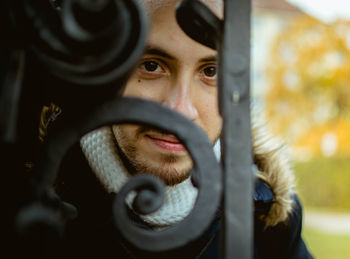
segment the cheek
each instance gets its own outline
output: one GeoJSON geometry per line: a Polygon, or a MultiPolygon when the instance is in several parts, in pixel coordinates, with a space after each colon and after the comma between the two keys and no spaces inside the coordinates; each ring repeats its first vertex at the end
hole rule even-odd
{"type": "Polygon", "coordinates": [[[203,98],[201,102],[200,113],[200,122],[203,126],[208,136],[212,141],[216,139],[219,135],[221,131],[222,125],[222,119],[218,111],[217,99],[216,94],[215,96],[211,96],[204,101],[203,98]]]}
{"type": "Polygon", "coordinates": [[[166,90],[169,81],[164,78],[162,78],[155,80],[148,80],[139,78],[137,75],[134,75],[127,83],[124,91],[123,96],[136,97],[140,98],[154,101],[158,102],[162,102],[164,94],[166,90]]]}
{"type": "Polygon", "coordinates": [[[119,144],[127,143],[135,140],[136,136],[136,131],[137,133],[138,126],[134,125],[115,125],[112,127],[114,135],[116,139],[119,144]]]}
{"type": "Polygon", "coordinates": [[[141,79],[137,78],[134,74],[128,81],[125,87],[125,89],[123,95],[124,96],[130,96],[139,97],[141,93],[140,94],[140,89],[139,89],[141,84],[143,83],[141,79]]]}
{"type": "Polygon", "coordinates": [[[208,134],[210,139],[213,140],[218,137],[221,131],[222,125],[222,121],[221,117],[218,112],[213,112],[208,115],[209,116],[211,116],[208,118],[209,126],[208,124],[209,129],[209,133],[208,134]]]}

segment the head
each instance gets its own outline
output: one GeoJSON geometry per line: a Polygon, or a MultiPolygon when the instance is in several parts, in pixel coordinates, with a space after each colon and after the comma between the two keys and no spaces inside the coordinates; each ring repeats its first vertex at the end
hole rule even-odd
{"type": "MultiPolygon", "coordinates": [[[[221,118],[218,112],[217,97],[218,91],[217,86],[216,51],[199,44],[188,37],[177,24],[175,16],[175,7],[178,0],[142,0],[146,7],[150,21],[150,31],[145,52],[132,75],[127,82],[123,95],[142,98],[157,102],[187,117],[204,130],[213,145],[219,137],[221,130],[221,118]]],[[[140,125],[132,125],[116,125],[112,127],[114,135],[122,153],[135,170],[135,172],[147,172],[158,176],[168,185],[176,184],[186,179],[189,175],[192,165],[192,160],[184,147],[175,136],[158,130],[140,125]]],[[[217,14],[221,14],[221,0],[206,0],[208,6],[214,10],[217,14]]]]}

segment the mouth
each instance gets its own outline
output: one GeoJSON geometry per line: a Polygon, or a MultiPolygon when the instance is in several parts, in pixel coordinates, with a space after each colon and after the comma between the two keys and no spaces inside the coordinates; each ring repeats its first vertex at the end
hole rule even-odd
{"type": "Polygon", "coordinates": [[[182,143],[173,135],[152,134],[151,134],[147,134],[149,135],[146,135],[153,144],[159,148],[166,151],[175,152],[182,152],[186,150],[186,149],[182,143]]]}

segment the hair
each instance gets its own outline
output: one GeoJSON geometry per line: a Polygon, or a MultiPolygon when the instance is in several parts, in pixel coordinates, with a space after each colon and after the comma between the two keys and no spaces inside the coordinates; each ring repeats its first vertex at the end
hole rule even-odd
{"type": "MultiPolygon", "coordinates": [[[[172,4],[175,2],[173,1],[180,2],[180,0],[138,0],[145,6],[147,10],[156,10],[161,7],[174,5],[172,4]]],[[[198,0],[201,2],[209,6],[214,13],[220,17],[223,17],[223,9],[224,3],[223,5],[223,0],[198,0]]]]}

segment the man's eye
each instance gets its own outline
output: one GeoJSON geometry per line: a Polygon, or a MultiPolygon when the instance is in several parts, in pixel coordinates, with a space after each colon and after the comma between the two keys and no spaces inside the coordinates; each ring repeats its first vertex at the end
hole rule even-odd
{"type": "Polygon", "coordinates": [[[210,78],[216,77],[216,67],[214,66],[209,66],[203,69],[203,71],[204,75],[208,77],[212,77],[210,78]]]}
{"type": "Polygon", "coordinates": [[[162,72],[163,70],[159,64],[157,62],[153,61],[146,61],[141,64],[141,67],[148,72],[162,72]]]}

